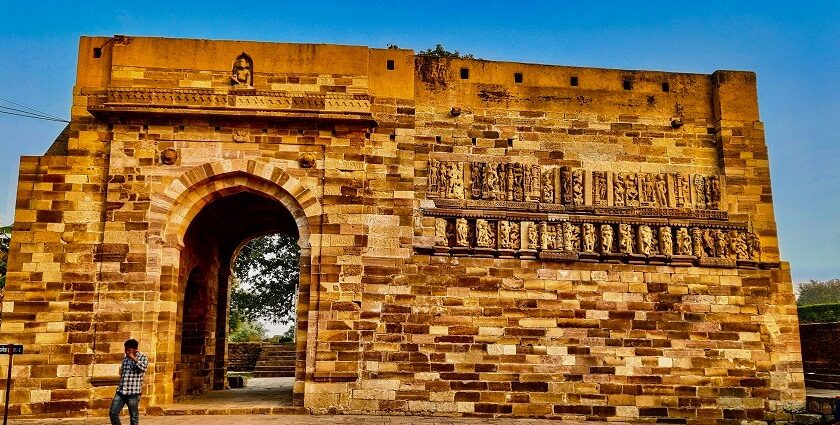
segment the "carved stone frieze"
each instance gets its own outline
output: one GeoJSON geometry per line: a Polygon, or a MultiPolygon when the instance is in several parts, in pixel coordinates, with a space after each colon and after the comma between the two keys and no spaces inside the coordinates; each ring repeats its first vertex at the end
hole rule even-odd
{"type": "Polygon", "coordinates": [[[434,252],[443,255],[467,255],[474,250],[476,255],[509,258],[520,256],[525,259],[539,258],[546,260],[571,261],[619,261],[623,259],[632,263],[666,264],[673,258],[674,265],[709,265],[713,267],[742,267],[755,267],[759,262],[760,249],[759,240],[755,234],[742,229],[696,226],[692,227],[655,224],[613,223],[562,216],[540,221],[512,217],[498,218],[471,218],[457,215],[460,210],[452,210],[448,216],[434,217],[434,252]]]}
{"type": "Polygon", "coordinates": [[[357,93],[291,93],[280,91],[266,91],[250,88],[248,77],[240,73],[239,78],[243,78],[244,83],[233,84],[233,74],[231,78],[232,88],[226,89],[111,87],[106,93],[89,99],[87,107],[90,112],[95,115],[122,113],[151,113],[165,115],[175,114],[184,115],[236,116],[237,117],[258,115],[263,118],[313,118],[321,116],[329,119],[374,121],[370,110],[371,101],[369,94],[357,93]]]}
{"type": "Polygon", "coordinates": [[[500,158],[496,161],[472,160],[466,155],[436,156],[428,162],[428,197],[433,198],[434,208],[424,208],[424,214],[434,216],[434,252],[447,255],[471,255],[551,259],[567,261],[627,261],[634,263],[667,264],[672,258],[675,265],[697,264],[699,258],[714,259],[715,268],[732,261],[745,267],[757,265],[760,252],[758,237],[747,231],[747,224],[730,223],[727,211],[720,211],[721,177],[680,173],[589,171],[568,166],[543,166],[500,158]]]}

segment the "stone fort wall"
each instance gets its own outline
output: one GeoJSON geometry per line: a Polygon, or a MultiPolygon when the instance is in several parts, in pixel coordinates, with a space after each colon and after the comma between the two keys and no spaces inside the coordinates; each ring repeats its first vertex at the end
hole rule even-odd
{"type": "Polygon", "coordinates": [[[183,237],[198,211],[225,195],[251,191],[281,203],[293,215],[302,245],[296,402],[315,411],[500,415],[651,421],[667,417],[683,423],[785,419],[783,408],[805,403],[796,314],[788,266],[779,257],[766,147],[757,104],[754,73],[722,70],[710,75],[596,69],[415,56],[410,50],[341,46],[121,37],[82,37],[70,130],[42,157],[23,157],[0,338],[28,346],[14,366],[13,412],[26,416],[106,410],[125,338],[137,337],[152,362],[143,403],[147,408],[167,404],[180,396],[172,377],[178,366],[188,242],[183,237]]]}

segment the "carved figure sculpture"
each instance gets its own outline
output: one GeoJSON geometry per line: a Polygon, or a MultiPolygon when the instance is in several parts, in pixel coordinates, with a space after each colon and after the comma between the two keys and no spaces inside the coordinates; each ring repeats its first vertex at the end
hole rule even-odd
{"type": "Polygon", "coordinates": [[[530,171],[530,185],[528,191],[529,194],[528,197],[530,201],[539,201],[541,196],[540,181],[541,183],[541,173],[539,165],[532,165],[530,171]]]}
{"type": "Polygon", "coordinates": [[[429,160],[428,167],[428,192],[429,196],[433,196],[437,197],[440,192],[439,184],[440,170],[440,163],[436,160],[429,160]]]}
{"type": "Polygon", "coordinates": [[[695,205],[697,209],[706,209],[706,186],[705,177],[698,175],[694,175],[695,197],[696,195],[695,205]]]}
{"type": "Polygon", "coordinates": [[[527,249],[534,250],[538,249],[538,235],[537,226],[532,222],[523,222],[523,225],[527,226],[527,249]]]}
{"type": "Polygon", "coordinates": [[[444,218],[435,218],[435,227],[434,242],[436,246],[448,246],[447,224],[447,220],[444,218]]]}
{"type": "Polygon", "coordinates": [[[740,238],[738,230],[730,230],[727,235],[727,244],[726,253],[728,258],[737,259],[738,257],[738,246],[740,238]]]}
{"type": "Polygon", "coordinates": [[[715,234],[713,229],[707,229],[702,232],[703,241],[704,255],[710,257],[716,257],[715,240],[715,234]]]}
{"type": "Polygon", "coordinates": [[[748,237],[746,232],[741,232],[737,234],[737,239],[735,247],[736,258],[740,260],[746,260],[750,258],[749,255],[748,243],[747,241],[748,237]]]}
{"type": "Polygon", "coordinates": [[[559,248],[562,243],[562,235],[555,225],[548,225],[547,229],[548,247],[547,249],[551,250],[555,250],[559,248]]]}
{"type": "Polygon", "coordinates": [[[525,181],[524,170],[522,164],[517,163],[512,164],[512,186],[511,190],[513,199],[515,201],[524,201],[524,179],[525,181]]]}
{"type": "Polygon", "coordinates": [[[632,254],[633,252],[633,241],[632,230],[631,225],[627,224],[619,224],[619,250],[621,253],[632,254]]]}
{"type": "Polygon", "coordinates": [[[709,207],[711,209],[719,209],[721,193],[720,192],[720,180],[719,176],[710,176],[707,182],[707,191],[709,195],[708,197],[709,207]]]}
{"type": "Polygon", "coordinates": [[[593,171],[593,205],[607,205],[608,201],[607,182],[607,176],[606,172],[600,171],[593,171]]]}
{"type": "Polygon", "coordinates": [[[561,192],[562,202],[563,205],[572,205],[573,201],[572,184],[572,170],[568,167],[561,167],[560,170],[561,184],[562,194],[561,192]]]}
{"type": "Polygon", "coordinates": [[[548,225],[545,221],[539,222],[539,235],[540,249],[545,250],[549,249],[549,244],[548,225]]]}
{"type": "Polygon", "coordinates": [[[509,247],[513,249],[517,250],[521,249],[522,245],[521,235],[520,230],[520,224],[516,222],[510,222],[509,239],[509,247]]]}
{"type": "Polygon", "coordinates": [[[692,255],[692,239],[687,228],[681,226],[677,231],[677,244],[678,254],[681,255],[688,256],[692,255]]]}
{"type": "Polygon", "coordinates": [[[482,198],[484,199],[491,200],[496,199],[499,191],[499,178],[497,168],[497,164],[493,163],[488,163],[484,165],[484,169],[482,185],[482,198]]]}
{"type": "Polygon", "coordinates": [[[589,253],[595,252],[596,244],[596,232],[594,224],[590,223],[585,223],[582,225],[583,229],[583,238],[582,236],[583,244],[582,251],[589,253]]]}
{"type": "Polygon", "coordinates": [[[464,199],[463,164],[459,162],[449,162],[447,168],[447,193],[445,197],[455,199],[464,199]]]}
{"type": "Polygon", "coordinates": [[[626,197],[624,175],[621,173],[616,173],[614,177],[613,183],[614,197],[614,206],[626,206],[626,197]]]}
{"type": "Polygon", "coordinates": [[[583,180],[583,174],[581,170],[574,170],[572,174],[572,189],[573,205],[584,205],[583,180]]]}
{"type": "Polygon", "coordinates": [[[660,254],[664,255],[669,256],[673,255],[673,242],[671,228],[668,226],[661,226],[658,230],[659,235],[658,239],[659,245],[659,250],[660,254]]]}
{"type": "Polygon", "coordinates": [[[478,247],[487,248],[491,248],[491,229],[490,225],[488,221],[484,219],[476,219],[476,244],[478,247]]]}
{"type": "Polygon", "coordinates": [[[469,227],[467,219],[463,218],[457,218],[456,221],[456,245],[460,247],[465,247],[469,246],[469,227]]]}
{"type": "Polygon", "coordinates": [[[571,229],[572,233],[571,234],[571,243],[572,251],[577,252],[581,252],[581,230],[580,225],[572,224],[571,229]]]}
{"type": "Polygon", "coordinates": [[[640,185],[643,185],[644,188],[643,193],[643,200],[646,205],[654,205],[656,201],[656,197],[655,188],[654,178],[648,173],[643,175],[639,175],[640,185]]]}
{"type": "Polygon", "coordinates": [[[510,248],[510,224],[507,220],[502,220],[498,222],[498,248],[510,248]]]}
{"type": "Polygon", "coordinates": [[[667,185],[666,178],[664,174],[656,174],[656,204],[660,207],[664,208],[669,206],[668,202],[667,189],[667,185]]]}
{"type": "Polygon", "coordinates": [[[448,196],[449,190],[449,186],[450,170],[449,172],[450,164],[444,161],[439,161],[438,164],[438,185],[439,189],[438,192],[440,197],[445,198],[448,196]]]}
{"type": "Polygon", "coordinates": [[[485,163],[479,162],[472,162],[470,168],[470,177],[471,183],[470,187],[471,199],[481,199],[482,195],[483,187],[483,179],[485,163]]]}
{"type": "Polygon", "coordinates": [[[573,236],[572,223],[568,222],[563,222],[561,226],[562,226],[562,246],[564,251],[569,252],[574,251],[574,240],[573,236]]]}
{"type": "Polygon", "coordinates": [[[650,227],[646,225],[640,225],[638,228],[638,249],[640,254],[647,255],[652,255],[653,239],[653,235],[652,231],[650,227]]]}
{"type": "Polygon", "coordinates": [[[600,239],[600,252],[604,254],[611,253],[613,248],[613,229],[612,225],[608,224],[602,224],[600,227],[601,238],[600,239]]]}
{"type": "Polygon", "coordinates": [[[760,241],[757,235],[750,232],[747,237],[747,245],[749,258],[756,262],[760,262],[760,258],[761,250],[760,241]]]}
{"type": "Polygon", "coordinates": [[[178,159],[179,155],[177,150],[170,148],[168,148],[163,150],[160,154],[160,162],[165,165],[172,165],[176,163],[178,159]]]}
{"type": "Polygon", "coordinates": [[[689,177],[686,175],[679,174],[682,179],[680,183],[680,187],[683,195],[681,207],[685,208],[689,208],[691,203],[690,200],[690,186],[689,177]]]}
{"type": "Polygon", "coordinates": [[[542,201],[548,203],[554,203],[554,169],[549,169],[542,172],[542,201]]]}
{"type": "Polygon", "coordinates": [[[637,178],[636,174],[630,173],[625,176],[625,183],[626,205],[629,206],[639,206],[639,195],[637,183],[637,178]]]}
{"type": "Polygon", "coordinates": [[[235,59],[230,77],[231,83],[233,86],[250,88],[253,87],[253,62],[247,54],[242,53],[235,59]]]}
{"type": "Polygon", "coordinates": [[[505,199],[510,201],[514,199],[513,196],[514,185],[513,164],[507,163],[503,164],[504,168],[505,184],[505,199]]]}
{"type": "Polygon", "coordinates": [[[674,185],[674,189],[675,207],[683,208],[688,206],[686,201],[688,194],[688,183],[686,178],[683,174],[679,173],[673,173],[674,185]]]}
{"type": "Polygon", "coordinates": [[[715,249],[714,253],[716,257],[723,258],[728,257],[728,248],[727,235],[721,229],[716,229],[714,232],[715,249]]]}
{"type": "Polygon", "coordinates": [[[702,257],[706,256],[705,252],[703,248],[704,245],[703,240],[703,236],[704,232],[699,228],[695,227],[691,229],[692,251],[695,256],[702,257]]]}
{"type": "Polygon", "coordinates": [[[490,246],[494,248],[498,248],[498,232],[497,234],[498,226],[498,222],[496,221],[489,221],[490,229],[490,239],[491,243],[490,246]]]}

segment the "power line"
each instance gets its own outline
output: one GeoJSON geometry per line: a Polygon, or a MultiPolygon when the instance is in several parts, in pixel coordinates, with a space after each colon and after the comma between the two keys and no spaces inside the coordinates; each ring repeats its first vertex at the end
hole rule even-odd
{"type": "Polygon", "coordinates": [[[19,116],[30,118],[38,119],[42,120],[53,121],[69,123],[70,121],[62,119],[60,119],[48,118],[35,115],[29,115],[11,112],[0,110],[0,114],[14,115],[19,116]]]}
{"type": "Polygon", "coordinates": [[[28,115],[51,119],[60,119],[59,117],[55,117],[50,115],[42,114],[38,113],[38,114],[27,111],[22,109],[18,109],[0,105],[0,110],[5,110],[17,112],[28,115]]]}
{"type": "Polygon", "coordinates": [[[58,117],[30,107],[2,98],[0,98],[0,101],[12,104],[34,112],[40,115],[51,118],[56,119],[63,119],[60,117],[58,117]]]}

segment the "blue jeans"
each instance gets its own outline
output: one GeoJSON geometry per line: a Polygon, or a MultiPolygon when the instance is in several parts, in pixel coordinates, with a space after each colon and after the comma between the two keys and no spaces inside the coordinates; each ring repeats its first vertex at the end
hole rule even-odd
{"type": "Polygon", "coordinates": [[[130,425],[139,425],[139,407],[140,395],[124,395],[117,393],[113,398],[109,413],[110,419],[112,425],[122,425],[119,417],[123,406],[127,405],[129,413],[130,421],[130,425]]]}

